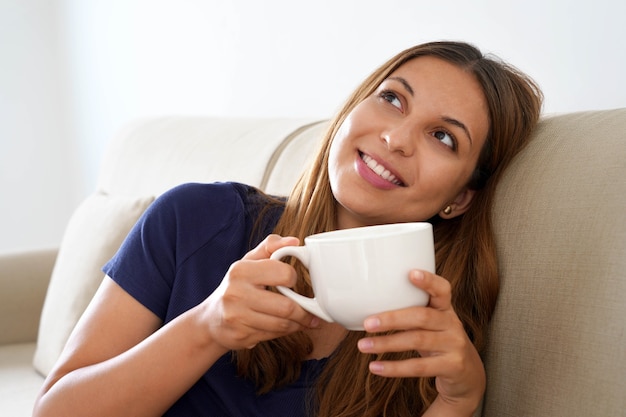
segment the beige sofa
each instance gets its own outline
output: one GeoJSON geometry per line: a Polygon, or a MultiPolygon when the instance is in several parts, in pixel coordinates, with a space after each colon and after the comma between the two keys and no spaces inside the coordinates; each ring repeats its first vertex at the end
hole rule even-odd
{"type": "MultiPolygon", "coordinates": [[[[515,160],[498,190],[494,218],[502,275],[502,289],[492,326],[490,342],[485,358],[489,382],[482,412],[484,417],[523,416],[569,417],[576,416],[626,416],[626,109],[605,111],[576,113],[543,118],[533,143],[515,160]]],[[[154,198],[178,183],[230,180],[254,184],[272,193],[286,194],[314,148],[326,123],[307,120],[236,119],[173,117],[138,121],[126,127],[111,143],[103,161],[96,191],[75,210],[58,251],[54,250],[0,255],[0,416],[28,417],[37,391],[72,328],[102,277],[98,267],[110,257],[134,222],[154,198]]]]}

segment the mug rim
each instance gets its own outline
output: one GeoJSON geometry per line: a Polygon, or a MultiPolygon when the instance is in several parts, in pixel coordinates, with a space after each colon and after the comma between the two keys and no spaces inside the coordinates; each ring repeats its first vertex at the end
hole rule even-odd
{"type": "Polygon", "coordinates": [[[390,236],[394,236],[421,230],[432,230],[432,224],[428,222],[406,222],[404,223],[392,223],[366,226],[344,229],[339,229],[315,234],[305,237],[305,242],[337,242],[358,239],[377,239],[390,236]],[[379,230],[381,229],[388,229],[383,232],[379,232],[375,234],[369,234],[373,230],[379,230]]]}

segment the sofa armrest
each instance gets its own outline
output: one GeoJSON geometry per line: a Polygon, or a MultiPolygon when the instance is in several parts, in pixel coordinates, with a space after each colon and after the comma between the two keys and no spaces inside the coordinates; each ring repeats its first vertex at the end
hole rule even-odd
{"type": "Polygon", "coordinates": [[[54,249],[46,249],[18,253],[0,254],[0,345],[13,343],[34,342],[37,336],[39,321],[49,281],[58,250],[54,249]]]}

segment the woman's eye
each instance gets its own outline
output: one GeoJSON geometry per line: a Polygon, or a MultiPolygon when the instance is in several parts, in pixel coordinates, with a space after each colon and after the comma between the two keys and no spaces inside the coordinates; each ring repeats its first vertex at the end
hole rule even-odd
{"type": "Polygon", "coordinates": [[[456,143],[454,137],[447,132],[442,130],[441,130],[433,132],[434,137],[453,150],[457,149],[456,148],[456,143]]]}
{"type": "Polygon", "coordinates": [[[402,104],[401,102],[395,93],[388,91],[383,91],[380,95],[382,98],[394,106],[400,109],[402,108],[402,104]]]}

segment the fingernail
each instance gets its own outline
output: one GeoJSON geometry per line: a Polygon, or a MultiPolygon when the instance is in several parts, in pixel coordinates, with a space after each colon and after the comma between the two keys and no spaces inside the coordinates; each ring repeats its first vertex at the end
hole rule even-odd
{"type": "Polygon", "coordinates": [[[366,352],[372,349],[373,347],[373,341],[370,339],[362,339],[358,341],[358,347],[360,351],[366,352]]]}
{"type": "Polygon", "coordinates": [[[372,373],[380,373],[384,370],[384,366],[379,362],[372,362],[369,364],[369,368],[372,373]]]}
{"type": "Polygon", "coordinates": [[[412,276],[414,280],[419,281],[420,281],[424,279],[424,275],[423,271],[419,270],[414,270],[412,276]]]}
{"type": "Polygon", "coordinates": [[[371,317],[373,318],[369,318],[364,321],[364,326],[365,330],[370,331],[374,331],[380,327],[380,321],[381,320],[376,317],[371,317]]]}
{"type": "Polygon", "coordinates": [[[312,328],[314,328],[318,327],[320,323],[320,319],[317,317],[313,317],[311,321],[309,326],[312,328]]]}

